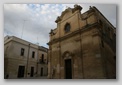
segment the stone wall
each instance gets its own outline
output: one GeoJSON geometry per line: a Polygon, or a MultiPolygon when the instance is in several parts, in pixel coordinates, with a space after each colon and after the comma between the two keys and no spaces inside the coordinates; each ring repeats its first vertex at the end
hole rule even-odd
{"type": "MultiPolygon", "coordinates": [[[[115,53],[112,49],[112,45],[109,45],[105,39],[103,39],[102,30],[100,20],[105,21],[106,25],[112,27],[110,28],[112,31],[112,36],[114,31],[115,32],[113,29],[113,27],[98,10],[94,7],[91,8],[86,12],[82,14],[80,12],[81,9],[77,9],[78,6],[77,6],[73,8],[68,8],[63,12],[62,12],[61,16],[58,17],[56,21],[57,25],[57,28],[51,31],[50,34],[49,50],[48,53],[49,58],[48,69],[49,67],[48,73],[48,77],[51,78],[63,79],[66,77],[65,70],[66,70],[65,65],[65,60],[67,59],[71,59],[72,74],[72,78],[75,79],[83,79],[81,78],[88,79],[99,79],[110,78],[114,78],[113,75],[114,77],[116,73],[115,68],[115,61],[113,57],[115,54],[115,53]],[[67,23],[71,24],[70,25],[70,31],[66,33],[64,29],[67,23]],[[103,45],[104,43],[104,47],[103,49],[103,45]],[[111,72],[109,71],[112,70],[111,72]]],[[[115,40],[114,38],[113,42],[115,40]]]]}

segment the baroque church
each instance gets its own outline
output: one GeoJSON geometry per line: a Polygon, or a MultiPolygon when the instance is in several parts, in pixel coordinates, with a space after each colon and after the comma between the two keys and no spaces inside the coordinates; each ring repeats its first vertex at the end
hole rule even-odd
{"type": "Polygon", "coordinates": [[[57,27],[56,28],[51,30],[50,35],[50,40],[48,43],[49,47],[48,54],[48,78],[55,79],[115,79],[116,77],[116,29],[104,16],[97,8],[93,6],[93,7],[90,6],[88,11],[82,13],[82,7],[79,5],[74,5],[74,9],[69,7],[62,12],[60,16],[58,16],[55,22],[57,23],[57,27]]]}

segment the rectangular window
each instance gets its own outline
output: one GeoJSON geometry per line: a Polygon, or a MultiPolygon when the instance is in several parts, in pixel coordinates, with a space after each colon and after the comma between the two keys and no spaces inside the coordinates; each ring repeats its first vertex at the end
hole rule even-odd
{"type": "Polygon", "coordinates": [[[41,61],[43,60],[39,59],[39,63],[43,62],[41,61]]]}
{"type": "Polygon", "coordinates": [[[110,28],[108,26],[108,36],[110,36],[110,28]]]}
{"type": "Polygon", "coordinates": [[[32,53],[32,58],[34,58],[35,54],[34,50],[32,53]]]}
{"type": "Polygon", "coordinates": [[[102,42],[102,47],[104,47],[104,43],[102,39],[101,44],[102,42]]]}
{"type": "Polygon", "coordinates": [[[24,48],[21,48],[21,56],[24,56],[24,48]]]}
{"type": "Polygon", "coordinates": [[[42,54],[42,59],[41,57],[43,63],[44,61],[44,54],[42,54]]]}
{"type": "Polygon", "coordinates": [[[105,35],[106,36],[107,31],[107,27],[105,23],[103,29],[104,36],[105,35]]]}
{"type": "Polygon", "coordinates": [[[113,34],[113,31],[111,29],[110,31],[110,39],[113,39],[113,35],[112,37],[113,34]]]}

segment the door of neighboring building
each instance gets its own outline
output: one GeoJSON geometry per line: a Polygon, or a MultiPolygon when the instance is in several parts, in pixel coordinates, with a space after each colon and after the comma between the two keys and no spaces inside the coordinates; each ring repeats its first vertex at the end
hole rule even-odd
{"type": "Polygon", "coordinates": [[[25,66],[19,66],[18,71],[18,78],[20,78],[24,77],[25,66]]]}
{"type": "Polygon", "coordinates": [[[67,59],[66,61],[65,59],[65,78],[68,79],[72,79],[72,64],[71,66],[72,62],[71,64],[71,59],[67,59]]]}
{"type": "Polygon", "coordinates": [[[41,68],[41,71],[40,76],[43,76],[43,68],[41,68]]]}
{"type": "Polygon", "coordinates": [[[31,72],[30,77],[33,77],[34,73],[34,67],[31,67],[31,72]]]}

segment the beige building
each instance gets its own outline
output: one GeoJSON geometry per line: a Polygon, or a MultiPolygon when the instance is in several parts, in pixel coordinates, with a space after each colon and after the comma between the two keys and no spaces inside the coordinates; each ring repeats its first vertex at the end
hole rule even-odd
{"type": "Polygon", "coordinates": [[[4,39],[4,77],[7,78],[34,78],[43,76],[47,76],[47,48],[45,48],[41,46],[39,46],[35,44],[33,44],[22,39],[18,38],[14,36],[6,36],[4,39]],[[41,58],[44,60],[40,61],[40,59],[41,58]],[[41,63],[42,62],[44,63],[41,63]]]}
{"type": "Polygon", "coordinates": [[[116,33],[116,29],[104,16],[96,7],[90,7],[89,10],[84,13],[81,13],[82,7],[78,5],[74,5],[74,8],[70,8],[64,9],[66,10],[62,12],[61,16],[58,16],[55,22],[57,23],[57,27],[50,32],[50,40],[48,44],[49,45],[48,56],[48,78],[61,79],[101,79],[112,78],[110,79],[116,78],[116,33]]]}
{"type": "Polygon", "coordinates": [[[40,46],[39,45],[38,58],[38,67],[37,65],[38,69],[37,73],[38,77],[41,76],[47,76],[48,75],[48,71],[47,73],[48,69],[48,65],[47,67],[48,62],[47,57],[48,59],[47,55],[48,49],[44,47],[40,46]]]}

